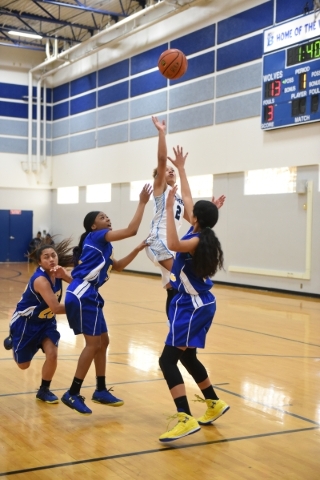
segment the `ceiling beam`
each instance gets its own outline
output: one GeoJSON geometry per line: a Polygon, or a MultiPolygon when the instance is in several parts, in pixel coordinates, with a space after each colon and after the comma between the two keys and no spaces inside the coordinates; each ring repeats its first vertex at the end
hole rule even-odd
{"type": "MultiPolygon", "coordinates": [[[[52,23],[61,25],[66,26],[71,26],[83,29],[91,30],[96,29],[95,27],[66,21],[55,18],[51,16],[50,18],[44,16],[32,14],[31,13],[14,10],[10,10],[4,7],[0,7],[0,14],[14,17],[20,19],[24,18],[27,19],[42,22],[52,23]]],[[[39,7],[40,9],[40,5],[36,5],[39,7]]],[[[36,3],[38,2],[33,2],[36,3]]]]}
{"type": "Polygon", "coordinates": [[[53,5],[61,7],[71,8],[81,10],[84,12],[95,13],[103,15],[116,15],[120,16],[127,17],[127,13],[120,13],[112,11],[106,10],[97,9],[90,7],[88,7],[82,4],[81,5],[77,4],[77,5],[55,0],[37,0],[37,2],[47,4],[53,5]]]}

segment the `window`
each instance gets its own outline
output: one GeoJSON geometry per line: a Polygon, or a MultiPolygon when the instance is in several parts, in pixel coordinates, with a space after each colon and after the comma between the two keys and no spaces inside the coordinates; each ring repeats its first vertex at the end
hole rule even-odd
{"type": "MultiPolygon", "coordinates": [[[[189,184],[191,189],[192,197],[195,198],[203,198],[212,197],[213,189],[213,177],[210,173],[209,175],[194,176],[188,177],[189,184]]],[[[140,181],[130,182],[130,200],[135,201],[139,200],[139,195],[143,187],[147,183],[153,186],[153,179],[151,180],[140,181]]],[[[177,179],[178,191],[181,192],[181,188],[179,176],[177,179]]]]}
{"type": "MultiPolygon", "coordinates": [[[[198,198],[212,198],[213,192],[213,175],[209,174],[208,175],[188,176],[188,181],[190,186],[192,197],[193,199],[198,198]]],[[[181,186],[179,177],[177,180],[177,184],[179,188],[179,192],[181,192],[181,186]]]]}
{"type": "Polygon", "coordinates": [[[76,187],[66,187],[58,188],[57,191],[57,203],[60,204],[74,204],[79,203],[79,187],[75,186],[76,187]]]}
{"type": "Polygon", "coordinates": [[[147,180],[130,182],[130,201],[139,201],[139,196],[145,184],[148,184],[153,185],[153,179],[151,180],[147,180]]]}
{"type": "Polygon", "coordinates": [[[284,167],[282,168],[274,168],[257,170],[253,170],[245,172],[245,177],[244,194],[247,195],[272,194],[287,193],[292,193],[296,192],[296,185],[297,171],[296,167],[284,167]]]}
{"type": "Polygon", "coordinates": [[[86,202],[89,203],[93,203],[110,202],[111,200],[111,185],[109,182],[108,184],[104,184],[88,185],[86,188],[86,202]]]}

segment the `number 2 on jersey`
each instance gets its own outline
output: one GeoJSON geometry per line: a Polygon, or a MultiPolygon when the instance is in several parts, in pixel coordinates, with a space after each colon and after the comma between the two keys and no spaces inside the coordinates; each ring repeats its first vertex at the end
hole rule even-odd
{"type": "Polygon", "coordinates": [[[182,210],[180,205],[177,205],[177,207],[175,215],[175,219],[180,220],[181,213],[181,209],[182,210]]]}

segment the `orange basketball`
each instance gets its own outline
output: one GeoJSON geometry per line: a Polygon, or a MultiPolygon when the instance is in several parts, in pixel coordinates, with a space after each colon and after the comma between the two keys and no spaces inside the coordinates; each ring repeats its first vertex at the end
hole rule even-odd
{"type": "Polygon", "coordinates": [[[183,52],[177,49],[168,49],[161,54],[158,61],[158,67],[161,74],[168,79],[173,80],[181,78],[187,71],[188,63],[187,59],[183,52]]]}

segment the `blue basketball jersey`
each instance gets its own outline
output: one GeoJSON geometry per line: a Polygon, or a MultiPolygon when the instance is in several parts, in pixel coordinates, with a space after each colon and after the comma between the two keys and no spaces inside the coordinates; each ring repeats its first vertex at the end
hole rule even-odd
{"type": "MultiPolygon", "coordinates": [[[[175,289],[182,293],[186,293],[192,295],[197,295],[208,291],[212,288],[213,284],[212,280],[208,278],[199,278],[194,272],[192,268],[192,256],[188,253],[177,252],[170,275],[170,282],[175,289]]],[[[193,227],[191,227],[185,236],[183,236],[181,240],[187,240],[194,237],[198,237],[199,233],[192,233],[193,227]]]]}
{"type": "Polygon", "coordinates": [[[42,321],[55,318],[55,314],[51,310],[39,293],[35,292],[34,285],[35,280],[40,277],[46,278],[50,284],[52,289],[60,302],[62,291],[62,280],[58,278],[55,279],[55,283],[53,284],[49,276],[42,267],[38,267],[37,269],[30,279],[20,301],[18,303],[15,311],[12,317],[10,324],[11,325],[21,317],[27,317],[28,321],[42,321]]]}
{"type": "Polygon", "coordinates": [[[113,264],[113,248],[111,243],[106,241],[105,236],[109,229],[104,229],[88,233],[84,241],[82,252],[79,261],[79,263],[72,272],[72,279],[84,280],[88,282],[97,289],[109,279],[109,275],[113,264]]]}

